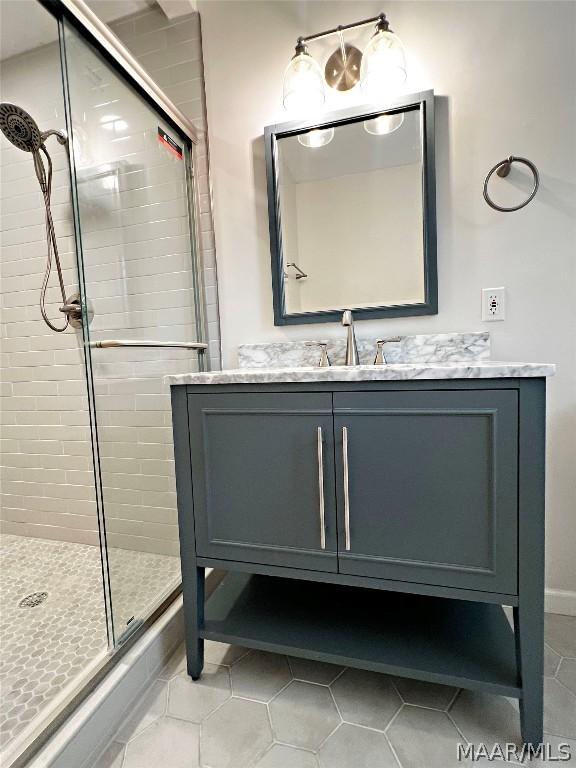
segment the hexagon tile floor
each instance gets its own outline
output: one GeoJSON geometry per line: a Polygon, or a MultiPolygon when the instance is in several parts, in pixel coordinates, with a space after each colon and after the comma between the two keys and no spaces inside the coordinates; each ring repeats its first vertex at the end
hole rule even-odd
{"type": "MultiPolygon", "coordinates": [[[[89,663],[107,649],[107,638],[99,547],[3,534],[0,539],[0,744],[3,749],[19,734],[69,685],[84,672],[89,663]],[[29,595],[37,595],[20,607],[21,600],[29,595]]],[[[180,582],[179,558],[118,549],[109,549],[114,623],[121,633],[129,617],[146,615],[160,595],[180,582]]]]}
{"type": "MultiPolygon", "coordinates": [[[[493,744],[520,741],[517,703],[512,700],[308,661],[207,642],[205,672],[196,684],[186,674],[183,648],[179,649],[140,703],[121,726],[115,738],[92,768],[292,768],[454,768],[463,764],[485,766],[494,764],[486,760],[457,762],[457,743],[493,744]]],[[[550,615],[546,618],[545,739],[551,746],[551,757],[558,757],[560,744],[570,745],[573,757],[567,762],[535,760],[530,766],[576,766],[576,618],[550,615]]]]}

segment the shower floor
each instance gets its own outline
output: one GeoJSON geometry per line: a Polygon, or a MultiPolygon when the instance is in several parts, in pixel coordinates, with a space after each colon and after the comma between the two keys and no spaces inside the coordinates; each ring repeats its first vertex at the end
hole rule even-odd
{"type": "MultiPolygon", "coordinates": [[[[4,750],[76,680],[107,648],[106,626],[99,547],[5,534],[0,534],[0,749],[4,750]],[[28,596],[33,596],[23,608],[19,603],[28,596]]],[[[127,550],[109,548],[112,599],[116,637],[121,636],[129,618],[145,616],[161,597],[180,582],[180,558],[127,550]]]]}

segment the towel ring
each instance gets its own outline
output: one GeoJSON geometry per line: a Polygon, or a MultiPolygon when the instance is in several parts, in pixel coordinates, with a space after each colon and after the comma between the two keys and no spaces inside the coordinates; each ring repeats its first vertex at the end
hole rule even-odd
{"type": "Polygon", "coordinates": [[[498,163],[490,170],[486,177],[484,182],[483,195],[486,202],[494,209],[501,212],[509,212],[516,211],[524,207],[534,198],[539,186],[539,173],[535,165],[527,159],[521,157],[509,156],[509,158],[498,163]],[[530,194],[526,200],[517,206],[511,207],[500,206],[492,201],[488,193],[488,182],[495,171],[502,178],[508,176],[513,161],[526,165],[532,172],[534,179],[534,185],[530,194]]]}

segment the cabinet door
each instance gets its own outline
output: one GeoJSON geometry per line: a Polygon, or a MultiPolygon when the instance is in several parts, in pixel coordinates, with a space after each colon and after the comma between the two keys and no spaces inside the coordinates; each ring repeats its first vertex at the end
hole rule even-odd
{"type": "Polygon", "coordinates": [[[514,594],[517,590],[517,392],[510,390],[456,390],[448,391],[401,391],[334,394],[339,532],[339,571],[343,573],[514,594]]]}
{"type": "Polygon", "coordinates": [[[331,571],[337,571],[332,393],[225,394],[190,394],[188,400],[192,464],[196,548],[199,556],[331,571]]]}

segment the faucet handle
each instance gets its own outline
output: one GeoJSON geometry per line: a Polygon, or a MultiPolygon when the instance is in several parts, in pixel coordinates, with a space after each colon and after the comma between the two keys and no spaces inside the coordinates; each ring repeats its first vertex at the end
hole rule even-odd
{"type": "Polygon", "coordinates": [[[374,365],[383,365],[387,363],[383,350],[384,344],[391,342],[401,342],[403,337],[398,336],[396,337],[388,337],[383,339],[379,339],[376,341],[377,349],[376,355],[374,361],[374,365]]]}
{"type": "Polygon", "coordinates": [[[318,363],[318,367],[331,367],[331,362],[327,350],[328,342],[313,341],[311,342],[306,342],[305,345],[308,346],[313,346],[320,347],[320,358],[318,363]]]}

